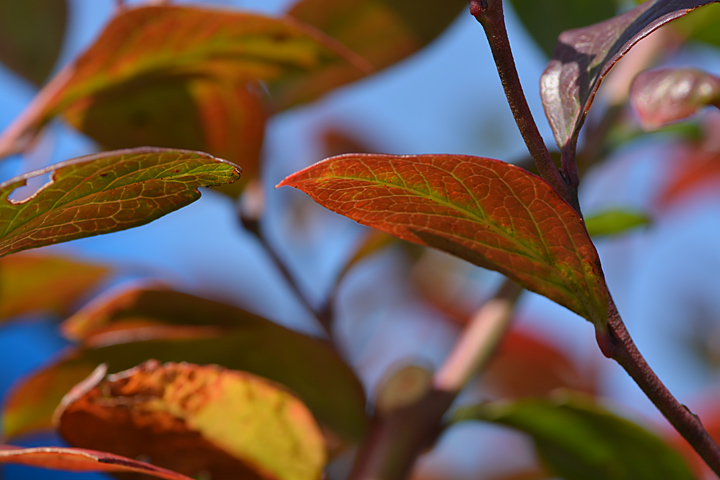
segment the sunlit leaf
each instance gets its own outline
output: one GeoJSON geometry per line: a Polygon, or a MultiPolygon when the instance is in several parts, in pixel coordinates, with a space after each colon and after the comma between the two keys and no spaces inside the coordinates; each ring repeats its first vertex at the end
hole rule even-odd
{"type": "Polygon", "coordinates": [[[454,418],[455,421],[480,420],[497,423],[517,429],[530,435],[542,460],[556,474],[566,480],[692,480],[694,476],[680,455],[655,435],[641,427],[581,397],[569,396],[558,401],[542,399],[534,399],[484,404],[459,409],[454,418]]]}
{"type": "Polygon", "coordinates": [[[558,196],[545,181],[513,165],[491,159],[458,155],[393,156],[385,155],[345,155],[328,159],[292,175],[278,185],[292,186],[306,192],[317,202],[335,212],[408,241],[440,249],[480,266],[501,272],[531,290],[542,294],[598,325],[604,324],[607,310],[607,292],[599,260],[582,222],[573,209],[558,196]]]}
{"type": "Polygon", "coordinates": [[[41,85],[47,78],[54,67],[61,49],[66,27],[68,6],[66,0],[0,0],[0,61],[9,68],[36,85],[41,85]]]}
{"type": "Polygon", "coordinates": [[[0,321],[21,315],[43,314],[47,313],[59,316],[69,313],[70,309],[83,297],[95,288],[110,272],[109,268],[101,265],[60,256],[29,254],[11,255],[0,260],[0,321]]]}
{"type": "Polygon", "coordinates": [[[544,0],[540,2],[533,0],[512,0],[512,4],[516,13],[527,30],[543,51],[548,57],[552,56],[558,37],[563,31],[586,26],[602,21],[615,15],[617,4],[615,0],[544,0]]]}
{"type": "Polygon", "coordinates": [[[585,220],[586,227],[591,237],[597,237],[617,235],[639,227],[649,225],[652,221],[648,215],[640,212],[620,209],[611,209],[592,215],[587,216],[585,220]]]}
{"type": "Polygon", "coordinates": [[[661,26],[686,14],[691,10],[700,6],[716,2],[719,0],[651,0],[623,14],[592,26],[563,32],[560,36],[553,57],[541,78],[541,94],[544,107],[558,145],[574,149],[580,129],[600,83],[617,61],[639,41],[661,26]]]}
{"type": "Polygon", "coordinates": [[[19,142],[16,149],[41,126],[56,115],[66,113],[73,124],[102,143],[125,148],[142,142],[165,147],[199,149],[255,168],[258,158],[238,158],[242,155],[256,155],[266,114],[259,104],[259,82],[275,82],[304,75],[330,64],[351,64],[356,58],[352,53],[316,30],[289,19],[267,17],[238,11],[165,5],[126,9],[112,19],[93,45],[75,61],[46,94],[49,98],[37,114],[29,115],[11,138],[5,138],[3,148],[12,151],[10,143],[19,142]]]}
{"type": "Polygon", "coordinates": [[[693,115],[706,106],[714,105],[720,109],[720,78],[703,71],[695,69],[664,69],[644,72],[637,76],[632,87],[630,100],[644,129],[653,130],[670,123],[684,119],[693,115]]]}
{"type": "Polygon", "coordinates": [[[152,81],[142,80],[136,85],[127,85],[101,93],[87,100],[73,103],[63,112],[66,120],[101,144],[106,150],[150,145],[204,151],[233,162],[243,167],[242,181],[217,188],[236,197],[249,179],[256,177],[258,173],[267,113],[264,99],[244,82],[232,83],[209,78],[200,78],[179,76],[152,81]]]}
{"type": "Polygon", "coordinates": [[[0,464],[14,464],[75,472],[132,472],[168,480],[193,480],[184,475],[139,461],[109,453],[75,448],[49,447],[25,448],[4,445],[0,445],[0,464]]]}
{"type": "Polygon", "coordinates": [[[198,187],[231,183],[239,178],[241,170],[235,165],[199,152],[146,148],[100,153],[67,161],[0,183],[0,257],[24,250],[100,234],[118,231],[145,224],[193,202],[201,196],[198,187]],[[51,177],[45,184],[30,191],[28,196],[17,198],[26,182],[34,178],[42,179],[48,173],[51,177]]]}
{"type": "Polygon", "coordinates": [[[307,408],[293,395],[265,379],[243,372],[228,370],[221,367],[149,361],[137,367],[82,386],[65,397],[56,414],[59,432],[73,446],[98,448],[132,458],[146,458],[154,464],[195,477],[204,474],[218,480],[244,478],[280,480],[319,480],[326,460],[324,440],[321,431],[307,408]]]}
{"type": "Polygon", "coordinates": [[[187,361],[199,364],[217,364],[233,369],[246,371],[283,384],[298,394],[313,412],[316,418],[346,440],[357,441],[366,429],[365,400],[362,386],[352,370],[329,344],[288,329],[236,307],[178,292],[162,290],[131,290],[125,293],[100,300],[83,309],[63,327],[75,338],[86,338],[91,343],[25,380],[7,399],[2,425],[7,436],[13,436],[49,427],[52,412],[67,391],[102,363],[107,363],[111,372],[127,369],[153,358],[162,361],[187,361]],[[100,336],[101,331],[112,331],[100,336]]]}
{"type": "MultiPolygon", "coordinates": [[[[462,10],[468,8],[465,0],[412,0],[300,0],[291,7],[289,14],[307,24],[314,26],[340,42],[372,65],[376,71],[394,64],[419,50],[443,32],[452,21],[462,10]]],[[[368,73],[353,69],[346,63],[337,62],[310,74],[272,83],[271,92],[276,109],[283,109],[301,102],[308,101],[336,87],[353,81],[368,73]]]]}

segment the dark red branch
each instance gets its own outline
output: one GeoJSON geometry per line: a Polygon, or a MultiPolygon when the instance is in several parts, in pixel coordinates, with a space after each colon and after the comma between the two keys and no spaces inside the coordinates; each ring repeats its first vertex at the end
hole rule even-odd
{"type": "Polygon", "coordinates": [[[498,72],[499,76],[516,123],[541,176],[580,214],[580,210],[577,195],[577,188],[569,183],[555,165],[535,122],[526,100],[517,72],[505,26],[503,9],[501,0],[469,0],[470,12],[484,28],[498,72]]]}

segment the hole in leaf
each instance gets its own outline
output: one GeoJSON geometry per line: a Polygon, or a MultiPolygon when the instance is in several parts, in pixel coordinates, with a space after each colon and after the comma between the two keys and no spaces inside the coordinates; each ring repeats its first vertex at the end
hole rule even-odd
{"type": "Polygon", "coordinates": [[[11,204],[22,204],[33,198],[41,191],[46,188],[54,182],[52,176],[53,172],[51,171],[39,175],[31,177],[26,180],[26,184],[14,190],[8,197],[11,204]]]}

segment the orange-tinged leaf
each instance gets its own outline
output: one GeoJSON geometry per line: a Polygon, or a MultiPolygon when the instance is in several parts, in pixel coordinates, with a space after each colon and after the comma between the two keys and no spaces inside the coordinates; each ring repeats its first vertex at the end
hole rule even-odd
{"type": "Polygon", "coordinates": [[[78,472],[132,472],[168,480],[193,480],[184,475],[136,460],[105,452],[75,448],[49,447],[24,448],[7,445],[0,445],[0,464],[15,464],[59,470],[78,472]]]}
{"type": "Polygon", "coordinates": [[[240,177],[240,169],[235,165],[200,152],[150,148],[106,152],[66,161],[10,180],[0,184],[0,257],[24,250],[100,234],[113,232],[143,225],[191,203],[201,197],[198,187],[231,183],[240,177]],[[24,199],[13,198],[13,194],[29,180],[50,173],[50,180],[24,199]]]}
{"type": "Polygon", "coordinates": [[[91,137],[108,150],[149,145],[204,151],[241,165],[243,169],[242,181],[216,188],[237,197],[248,180],[257,177],[267,117],[265,102],[255,88],[243,81],[232,83],[211,78],[178,76],[151,81],[141,80],[74,102],[63,113],[65,119],[78,129],[91,137]]]}
{"type": "MultiPolygon", "coordinates": [[[[258,104],[259,82],[269,82],[305,75],[328,64],[356,64],[360,59],[338,43],[316,30],[291,19],[270,17],[228,10],[165,5],[125,9],[111,20],[94,44],[59,76],[43,93],[42,100],[0,142],[3,154],[23,148],[26,141],[44,124],[57,115],[66,113],[73,124],[98,140],[124,148],[136,146],[141,138],[154,140],[149,143],[166,147],[199,149],[243,163],[245,159],[232,157],[233,150],[256,152],[258,139],[256,131],[263,128],[265,117],[258,104]],[[253,144],[246,147],[234,146],[227,137],[253,144]],[[224,97],[226,111],[219,111],[219,97],[224,97]],[[96,122],[106,122],[112,127],[100,126],[96,122]]],[[[248,163],[257,163],[257,158],[248,158],[248,163]]]]}
{"type": "Polygon", "coordinates": [[[558,146],[574,148],[581,127],[601,82],[618,60],[623,56],[639,41],[663,25],[686,14],[696,8],[719,0],[650,0],[625,13],[588,27],[565,31],[560,35],[553,57],[541,78],[541,98],[558,146]]]}
{"type": "Polygon", "coordinates": [[[598,325],[604,324],[607,312],[608,296],[598,256],[580,218],[542,179],[515,166],[492,159],[459,155],[392,156],[388,155],[345,155],[328,159],[290,176],[278,185],[292,186],[307,193],[318,203],[359,223],[379,229],[405,240],[440,249],[480,266],[501,272],[528,289],[546,296],[598,325]]]}
{"type": "MultiPolygon", "coordinates": [[[[419,50],[441,34],[467,5],[465,0],[417,0],[413,1],[403,0],[300,0],[292,6],[288,13],[299,20],[315,27],[337,40],[364,59],[377,71],[396,63],[419,50]]],[[[308,101],[334,88],[353,81],[368,73],[353,69],[346,63],[336,62],[306,75],[275,82],[270,87],[276,109],[283,109],[301,102],[308,101]]]]}
{"type": "Polygon", "coordinates": [[[668,175],[668,182],[660,193],[657,202],[662,207],[666,207],[675,202],[696,194],[709,193],[715,193],[720,182],[720,153],[691,148],[687,149],[684,148],[674,154],[674,167],[668,175]]]}
{"type": "Polygon", "coordinates": [[[278,386],[257,376],[216,366],[206,366],[149,361],[137,367],[85,385],[66,396],[56,414],[60,434],[74,446],[98,448],[133,458],[148,458],[155,464],[193,477],[207,471],[214,480],[249,478],[280,480],[314,480],[320,478],[326,459],[325,445],[321,431],[310,413],[300,400],[278,386]]]}
{"type": "Polygon", "coordinates": [[[569,389],[593,395],[597,395],[599,379],[596,372],[589,368],[583,368],[556,347],[548,343],[532,333],[513,328],[503,340],[496,355],[482,372],[482,390],[489,388],[504,399],[530,397],[544,397],[558,389],[569,389]]]}
{"type": "Polygon", "coordinates": [[[66,27],[68,6],[66,0],[0,0],[0,62],[36,85],[41,85],[52,71],[61,49],[66,27]]]}
{"type": "Polygon", "coordinates": [[[63,357],[59,361],[28,377],[9,395],[3,413],[3,428],[6,436],[14,436],[48,428],[51,413],[65,393],[102,363],[107,363],[111,373],[126,369],[153,358],[163,361],[189,361],[200,364],[212,363],[262,376],[282,384],[297,393],[313,412],[316,418],[345,440],[356,441],[362,437],[366,426],[365,399],[362,386],[352,370],[328,343],[293,331],[236,307],[175,291],[155,289],[133,289],[119,294],[115,293],[99,299],[80,311],[63,326],[64,332],[77,339],[85,339],[87,344],[63,357]]]}
{"type": "Polygon", "coordinates": [[[636,77],[633,83],[630,100],[644,128],[652,130],[673,122],[685,119],[696,113],[702,108],[713,104],[720,109],[720,78],[703,71],[695,69],[684,68],[682,69],[665,69],[643,72],[636,77]]]}
{"type": "Polygon", "coordinates": [[[73,259],[67,257],[24,253],[7,257],[0,261],[0,322],[16,316],[47,313],[59,316],[67,314],[77,302],[95,288],[111,272],[107,266],[73,259]]]}

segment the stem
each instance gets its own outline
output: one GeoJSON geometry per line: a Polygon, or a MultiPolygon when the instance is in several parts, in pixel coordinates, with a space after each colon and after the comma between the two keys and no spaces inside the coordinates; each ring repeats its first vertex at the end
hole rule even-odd
{"type": "Polygon", "coordinates": [[[705,429],[697,416],[677,400],[657,376],[640,353],[629,334],[614,304],[611,299],[607,329],[608,335],[613,347],[610,352],[601,345],[604,353],[612,353],[612,357],[620,364],[663,415],[703,459],[712,470],[720,477],[720,448],[705,429]]]}
{"type": "Polygon", "coordinates": [[[478,310],[464,330],[444,364],[435,375],[434,386],[428,393],[414,404],[383,414],[376,410],[372,420],[370,430],[357,455],[349,480],[400,480],[408,477],[417,458],[425,449],[430,447],[442,432],[442,418],[459,392],[475,373],[488,362],[508,328],[516,301],[523,289],[507,279],[495,295],[478,310]]]}
{"type": "Polygon", "coordinates": [[[517,72],[505,26],[503,9],[501,0],[469,0],[470,12],[484,28],[498,72],[499,76],[516,123],[541,176],[578,212],[580,211],[577,195],[577,186],[573,187],[564,177],[553,161],[535,122],[526,100],[517,72]]]}

